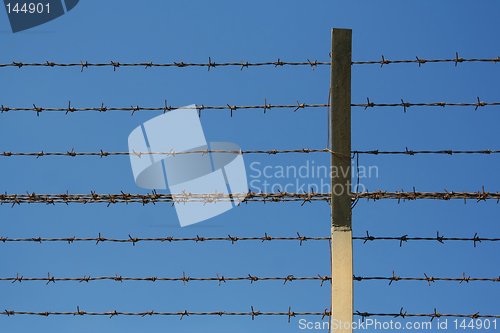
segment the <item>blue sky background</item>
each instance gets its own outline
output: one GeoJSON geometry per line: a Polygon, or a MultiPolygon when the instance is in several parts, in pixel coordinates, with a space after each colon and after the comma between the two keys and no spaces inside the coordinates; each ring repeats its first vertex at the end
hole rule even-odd
{"type": "MultiPolygon", "coordinates": [[[[332,27],[353,29],[353,61],[416,58],[453,58],[457,50],[463,58],[497,58],[500,54],[498,27],[499,2],[391,1],[258,1],[246,2],[83,0],[72,11],[50,23],[12,35],[5,10],[0,10],[0,63],[21,62],[203,62],[237,62],[329,60],[332,27]]],[[[170,105],[250,105],[299,103],[319,104],[328,102],[330,67],[302,67],[216,68],[116,68],[53,68],[1,68],[0,104],[11,107],[66,107],[70,99],[72,107],[96,107],[163,106],[165,98],[170,105]]],[[[45,277],[47,272],[56,277],[110,276],[177,277],[184,271],[192,277],[239,276],[303,276],[330,275],[328,241],[258,242],[156,243],[120,244],[102,243],[1,243],[0,277],[45,277]]],[[[330,232],[330,207],[324,202],[310,203],[250,203],[199,224],[180,229],[174,209],[168,204],[143,205],[26,205],[1,207],[1,236],[12,238],[39,237],[97,237],[99,232],[107,238],[147,237],[244,236],[295,236],[328,236],[330,232]]],[[[228,282],[219,287],[217,282],[131,282],[98,281],[87,283],[1,282],[0,309],[23,311],[76,311],[76,307],[88,312],[199,311],[249,312],[250,307],[265,312],[318,312],[330,307],[330,288],[315,281],[291,281],[228,282]]],[[[410,107],[405,114],[401,108],[352,108],[352,148],[357,150],[452,149],[499,149],[498,126],[500,119],[499,107],[489,106],[474,111],[474,107],[410,107]]],[[[485,102],[499,102],[500,64],[487,63],[433,64],[353,65],[352,70],[352,101],[384,103],[413,102],[476,102],[478,96],[485,102]]],[[[144,112],[70,113],[7,112],[0,115],[0,151],[24,152],[53,151],[127,151],[127,137],[133,129],[160,113],[144,112]]],[[[405,202],[383,200],[376,202],[360,201],[353,211],[353,234],[383,236],[435,236],[437,231],[448,237],[499,237],[499,207],[496,202],[426,201],[405,202]]],[[[362,276],[411,276],[461,277],[463,272],[472,277],[498,278],[498,244],[482,242],[474,248],[472,242],[409,242],[400,247],[397,241],[354,242],[354,274],[362,276]]],[[[0,192],[71,193],[147,193],[134,183],[128,157],[48,157],[0,157],[0,192]]],[[[361,165],[378,167],[379,176],[360,180],[368,190],[382,190],[457,191],[500,190],[499,155],[417,156],[362,156],[361,165]]],[[[231,119],[228,111],[204,111],[201,120],[207,140],[236,142],[243,150],[325,148],[327,140],[327,109],[272,109],[265,114],[260,110],[237,110],[231,119]]],[[[396,313],[402,307],[409,313],[458,313],[500,314],[498,284],[489,282],[436,282],[429,287],[426,282],[354,281],[354,310],[396,313]]],[[[299,332],[299,318],[273,317],[190,317],[180,320],[176,317],[42,317],[18,315],[0,318],[3,330],[54,332],[118,331],[299,332]]],[[[250,167],[253,161],[265,166],[329,165],[329,154],[289,154],[272,156],[245,155],[248,177],[257,175],[250,167]]],[[[272,182],[286,184],[288,180],[271,178],[272,182]]],[[[317,184],[321,179],[299,179],[317,184]]]]}

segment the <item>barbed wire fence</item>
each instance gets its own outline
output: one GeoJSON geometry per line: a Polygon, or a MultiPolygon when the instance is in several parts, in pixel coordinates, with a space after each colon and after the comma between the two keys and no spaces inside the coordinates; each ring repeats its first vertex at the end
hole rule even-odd
{"type": "MultiPolygon", "coordinates": [[[[162,203],[178,203],[190,201],[212,203],[219,201],[262,202],[275,202],[298,201],[303,205],[315,201],[324,201],[331,205],[331,200],[335,193],[319,193],[315,192],[293,193],[284,192],[270,193],[257,193],[249,192],[229,195],[220,193],[138,194],[123,193],[115,194],[98,194],[94,192],[87,194],[29,194],[0,194],[0,204],[18,205],[40,203],[48,205],[76,203],[85,204],[90,203],[124,204],[134,203],[151,204],[162,203]]],[[[25,277],[18,274],[14,277],[0,277],[0,281],[22,282],[27,281],[41,281],[47,284],[59,282],[123,281],[170,282],[211,281],[220,285],[229,281],[251,282],[266,281],[279,281],[285,283],[295,281],[314,281],[331,284],[332,276],[324,275],[297,277],[293,275],[260,277],[252,275],[235,277],[227,277],[218,274],[214,277],[189,277],[183,272],[182,277],[137,277],[113,276],[53,277],[48,272],[47,277],[25,277]]],[[[310,66],[313,71],[319,66],[331,66],[333,62],[322,62],[307,60],[307,62],[286,62],[279,59],[272,62],[238,62],[216,63],[210,57],[207,63],[186,63],[182,62],[164,63],[145,62],[141,63],[123,63],[111,61],[107,63],[92,63],[81,61],[77,63],[57,63],[53,62],[31,63],[16,62],[0,64],[0,68],[47,67],[78,67],[82,71],[91,67],[112,67],[114,71],[122,67],[142,67],[146,68],[165,67],[185,68],[190,67],[206,67],[208,71],[217,67],[237,67],[241,70],[252,67],[310,66]]],[[[60,238],[18,238],[0,237],[0,242],[4,244],[12,242],[66,242],[70,244],[75,242],[124,243],[157,242],[162,243],[224,241],[233,244],[238,241],[298,241],[300,246],[306,241],[332,241],[332,237],[317,237],[301,236],[297,231],[297,237],[271,237],[266,234],[261,237],[205,237],[177,238],[173,237],[155,238],[137,238],[130,235],[122,239],[99,237],[81,238],[74,237],[60,238]]],[[[289,319],[298,316],[311,316],[332,317],[332,311],[327,308],[322,312],[292,312],[290,306],[287,312],[267,312],[255,311],[252,305],[250,312],[229,312],[223,311],[201,312],[178,311],[172,312],[122,312],[118,311],[98,312],[86,312],[77,307],[77,311],[61,312],[37,312],[6,310],[0,314],[7,316],[20,315],[51,316],[65,315],[76,316],[158,316],[178,316],[182,319],[189,316],[247,316],[253,319],[258,316],[283,316],[289,319]]],[[[160,154],[170,156],[196,153],[265,154],[272,155],[288,153],[326,153],[344,156],[328,148],[316,149],[225,151],[209,150],[170,152],[110,152],[101,150],[97,152],[75,152],[73,148],[65,152],[18,152],[4,151],[0,156],[6,157],[25,156],[39,157],[46,156],[97,156],[101,157],[160,154]]],[[[392,199],[400,201],[425,199],[446,200],[458,199],[479,201],[494,200],[500,203],[500,193],[486,192],[483,186],[482,191],[472,192],[429,192],[405,191],[394,192],[380,191],[352,193],[350,200],[354,203],[361,199],[373,200],[392,199]]],[[[122,111],[126,112],[159,111],[164,113],[182,108],[169,106],[166,100],[163,107],[109,107],[105,106],[77,108],[68,103],[68,107],[60,108],[39,107],[33,104],[33,108],[0,106],[0,113],[27,111],[36,112],[37,116],[44,112],[58,112],[62,113],[122,111]]],[[[436,241],[443,244],[449,241],[473,242],[474,247],[480,242],[499,242],[500,238],[482,238],[477,233],[472,237],[443,237],[437,232],[437,237],[383,236],[371,236],[367,230],[366,236],[352,237],[352,240],[360,240],[365,244],[375,241],[398,241],[400,246],[409,241],[436,241]]],[[[353,276],[353,281],[383,280],[391,283],[402,281],[423,281],[430,286],[437,281],[465,283],[474,282],[500,282],[500,277],[470,277],[463,273],[463,277],[434,277],[423,273],[424,277],[406,277],[396,276],[393,270],[392,276],[353,276]]],[[[203,110],[228,110],[231,116],[238,110],[261,109],[264,113],[273,109],[291,109],[295,112],[308,108],[330,108],[332,104],[309,104],[303,103],[270,105],[265,98],[263,105],[194,106],[201,118],[203,110]]],[[[440,107],[453,106],[481,108],[487,106],[499,106],[500,102],[483,102],[477,96],[477,102],[464,103],[450,102],[422,103],[410,103],[401,99],[401,103],[373,103],[367,97],[367,103],[351,104],[352,107],[372,108],[377,107],[402,107],[405,114],[410,107],[440,107]]],[[[382,155],[401,155],[438,154],[445,155],[468,154],[499,154],[500,150],[411,150],[407,149],[399,151],[372,150],[368,151],[352,150],[350,160],[359,154],[382,155]]],[[[496,64],[500,58],[462,58],[456,53],[456,58],[442,59],[388,60],[384,56],[378,61],[353,61],[350,65],[389,64],[409,64],[446,63],[483,62],[496,64]]],[[[435,308],[433,313],[407,313],[401,308],[400,312],[390,313],[353,312],[352,315],[364,318],[375,316],[400,318],[413,317],[427,317],[431,319],[443,317],[476,318],[500,318],[500,315],[478,314],[441,314],[435,308]]]]}

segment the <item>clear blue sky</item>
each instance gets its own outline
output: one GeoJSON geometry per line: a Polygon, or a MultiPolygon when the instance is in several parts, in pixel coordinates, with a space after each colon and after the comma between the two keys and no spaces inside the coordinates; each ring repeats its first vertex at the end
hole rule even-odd
{"type": "MultiPolygon", "coordinates": [[[[353,60],[410,59],[454,58],[456,51],[464,58],[497,58],[500,54],[498,31],[499,2],[393,1],[254,1],[250,2],[83,0],[71,12],[47,24],[12,35],[5,10],[0,10],[1,62],[159,62],[236,62],[329,60],[332,27],[353,29],[353,60]]],[[[330,74],[329,66],[305,67],[214,68],[129,68],[67,68],[0,68],[1,85],[0,104],[11,107],[66,107],[70,99],[73,107],[97,107],[162,106],[166,98],[171,106],[199,104],[218,106],[233,105],[277,104],[327,103],[330,74]]],[[[56,277],[110,276],[177,277],[184,271],[192,277],[239,276],[312,276],[330,274],[328,241],[289,242],[150,243],[127,244],[1,243],[0,276],[45,277],[47,272],[56,277]]],[[[325,202],[310,203],[250,203],[195,226],[180,228],[174,209],[169,204],[145,205],[29,205],[0,207],[0,236],[14,238],[37,237],[97,237],[99,232],[107,238],[222,236],[294,236],[297,231],[306,236],[328,236],[330,232],[330,208],[325,202]]],[[[213,311],[246,312],[253,308],[265,312],[319,312],[330,306],[330,288],[315,281],[291,281],[228,282],[219,287],[216,282],[130,282],[98,281],[87,283],[1,282],[0,309],[23,311],[76,311],[76,307],[89,312],[124,311],[213,311]]],[[[405,114],[401,108],[352,108],[352,147],[357,150],[452,149],[499,149],[498,129],[500,108],[491,106],[474,111],[474,107],[410,107],[405,114]]],[[[361,65],[352,66],[352,101],[385,103],[412,102],[455,102],[499,102],[500,64],[484,63],[439,64],[361,65]]],[[[0,151],[24,152],[51,151],[127,151],[127,137],[133,129],[158,114],[154,112],[123,113],[119,112],[61,114],[57,113],[9,112],[0,115],[0,151]]],[[[383,200],[376,202],[360,201],[353,211],[353,234],[383,236],[435,236],[437,231],[448,237],[499,237],[499,207],[496,202],[428,201],[405,202],[383,200]]],[[[354,274],[362,276],[411,276],[461,277],[463,272],[473,277],[499,277],[498,244],[462,242],[407,242],[385,241],[366,243],[354,240],[354,274]]],[[[135,185],[128,157],[0,157],[0,192],[71,193],[147,193],[135,185]]],[[[378,177],[360,180],[369,190],[459,191],[500,190],[500,156],[361,156],[360,165],[378,167],[378,177]]],[[[207,140],[236,142],[243,150],[325,148],[327,140],[326,109],[274,110],[237,110],[231,119],[228,111],[204,111],[201,120],[207,140]]],[[[410,313],[469,313],[499,314],[499,284],[488,282],[435,282],[429,287],[426,282],[354,281],[354,309],[363,312],[398,312],[401,307],[410,313]]],[[[175,332],[299,332],[299,318],[271,317],[190,317],[180,320],[176,317],[42,317],[17,315],[0,317],[1,330],[52,332],[124,331],[175,332]]],[[[244,155],[249,177],[257,174],[249,167],[253,161],[265,166],[329,165],[329,154],[267,156],[244,155]]],[[[273,183],[287,184],[287,179],[270,179],[273,183]]]]}

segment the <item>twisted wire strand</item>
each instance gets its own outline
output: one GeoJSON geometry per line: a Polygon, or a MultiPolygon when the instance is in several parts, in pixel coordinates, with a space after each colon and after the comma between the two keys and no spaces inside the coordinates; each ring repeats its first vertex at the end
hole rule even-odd
{"type": "Polygon", "coordinates": [[[375,276],[373,277],[369,277],[353,276],[353,280],[357,281],[370,280],[388,280],[390,285],[395,281],[426,281],[430,287],[432,282],[440,281],[457,282],[461,283],[464,282],[469,283],[470,281],[495,282],[500,282],[500,274],[498,278],[474,278],[465,275],[465,272],[463,272],[463,276],[460,278],[436,277],[430,276],[430,277],[425,273],[423,273],[425,277],[406,277],[396,276],[393,270],[392,277],[379,277],[375,276]]]}
{"type": "MultiPolygon", "coordinates": [[[[121,192],[121,194],[98,194],[94,192],[90,194],[38,194],[26,192],[26,194],[0,194],[0,204],[10,204],[14,205],[24,203],[41,203],[50,204],[63,203],[67,204],[72,203],[108,203],[108,205],[119,203],[141,203],[145,205],[150,203],[167,202],[174,203],[196,202],[213,203],[219,201],[232,201],[237,200],[241,202],[255,201],[270,202],[301,201],[303,206],[306,202],[319,201],[330,201],[332,193],[305,192],[301,193],[279,192],[273,193],[257,193],[249,191],[245,193],[236,193],[232,194],[216,193],[195,194],[183,192],[179,194],[160,194],[155,191],[151,194],[133,194],[121,192]]],[[[456,192],[452,191],[438,192],[419,192],[414,189],[412,193],[403,191],[393,192],[381,191],[356,193],[352,193],[352,200],[363,199],[369,200],[394,199],[401,201],[423,199],[434,199],[441,200],[464,199],[465,204],[468,198],[477,201],[496,200],[500,203],[500,192],[493,193],[485,191],[483,186],[483,191],[471,192],[456,192]]]]}
{"type": "MultiPolygon", "coordinates": [[[[176,67],[180,68],[191,67],[207,67],[209,72],[211,68],[233,66],[240,67],[240,70],[251,67],[268,66],[280,67],[287,66],[309,66],[314,70],[316,66],[331,65],[331,62],[325,62],[311,61],[307,58],[307,62],[285,62],[280,60],[269,62],[257,62],[253,63],[240,61],[241,62],[235,62],[215,63],[210,56],[207,63],[187,63],[183,62],[163,63],[146,62],[136,63],[123,63],[111,61],[108,63],[89,63],[88,61],[76,63],[59,63],[46,61],[42,63],[30,63],[16,62],[0,64],[0,68],[5,67],[16,67],[20,68],[25,67],[81,67],[81,73],[85,68],[94,67],[113,67],[114,71],[120,67],[144,67],[145,69],[155,67],[176,67]]],[[[416,60],[392,60],[386,59],[382,54],[382,59],[377,61],[355,61],[351,62],[352,65],[357,64],[380,64],[381,66],[389,64],[414,63],[418,63],[419,67],[423,64],[428,63],[441,63],[450,62],[455,63],[456,67],[458,63],[467,62],[491,62],[495,63],[500,61],[500,57],[494,58],[466,58],[460,57],[456,51],[456,57],[448,59],[426,59],[416,56],[416,60]]]]}
{"type": "MultiPolygon", "coordinates": [[[[327,148],[323,149],[312,149],[306,148],[286,150],[237,150],[197,150],[176,152],[172,149],[168,152],[137,152],[133,150],[130,152],[110,152],[101,150],[98,152],[75,152],[73,147],[71,151],[61,152],[44,152],[43,150],[39,152],[14,152],[8,151],[0,152],[0,156],[4,157],[21,156],[34,156],[37,158],[44,156],[68,156],[72,157],[81,156],[97,156],[101,157],[114,156],[129,156],[134,155],[140,157],[144,155],[161,155],[172,156],[186,154],[212,154],[219,153],[244,155],[245,154],[265,154],[272,155],[290,153],[325,153],[340,154],[327,148]]],[[[463,154],[482,154],[484,155],[499,154],[500,150],[413,150],[407,149],[403,151],[359,150],[351,151],[353,157],[357,154],[382,155],[409,155],[411,156],[425,154],[450,155],[463,154]]]]}
{"type": "MultiPolygon", "coordinates": [[[[201,236],[182,238],[171,237],[153,238],[144,238],[132,237],[129,233],[128,238],[118,239],[103,237],[99,232],[99,236],[94,238],[77,238],[76,236],[63,238],[43,238],[39,237],[23,238],[18,238],[0,237],[0,242],[35,242],[39,243],[46,242],[68,242],[69,245],[75,242],[96,242],[96,246],[100,242],[125,243],[131,243],[135,246],[136,242],[175,242],[192,241],[196,242],[215,241],[229,241],[233,244],[238,241],[261,241],[261,243],[274,240],[299,241],[299,245],[302,245],[302,242],[310,240],[316,241],[323,240],[331,240],[331,237],[319,237],[301,236],[298,231],[296,237],[272,237],[266,233],[261,237],[238,237],[229,235],[226,237],[205,237],[201,236]]],[[[443,244],[446,241],[469,241],[474,242],[474,248],[478,242],[489,241],[493,242],[500,241],[500,238],[487,238],[479,237],[476,232],[472,238],[458,237],[448,237],[440,236],[438,231],[436,237],[408,237],[408,235],[404,235],[400,237],[388,237],[390,236],[377,237],[370,235],[367,230],[367,236],[359,237],[353,237],[353,240],[363,240],[365,245],[368,241],[391,240],[395,240],[399,241],[401,246],[403,242],[414,241],[437,241],[443,244]]]]}
{"type": "Polygon", "coordinates": [[[182,277],[173,278],[163,277],[144,277],[140,278],[134,277],[124,277],[116,275],[114,276],[105,276],[91,277],[91,276],[64,278],[56,278],[48,273],[46,278],[30,277],[26,278],[16,273],[16,277],[9,278],[9,277],[0,278],[0,281],[12,281],[12,283],[26,281],[46,281],[46,286],[51,282],[61,281],[84,282],[109,280],[118,282],[129,281],[148,281],[152,282],[161,281],[182,281],[184,285],[190,281],[217,281],[220,287],[221,282],[234,281],[248,281],[252,284],[257,281],[269,281],[273,280],[282,281],[284,286],[289,281],[321,280],[321,287],[325,281],[330,281],[331,277],[318,275],[310,277],[296,277],[293,275],[288,275],[284,277],[259,277],[249,274],[245,277],[226,277],[222,275],[216,274],[216,277],[203,277],[199,278],[187,276],[184,271],[182,277]]]}
{"type": "MultiPolygon", "coordinates": [[[[163,111],[164,114],[168,111],[183,109],[193,109],[197,110],[200,117],[203,110],[230,110],[231,118],[234,111],[240,110],[261,109],[265,112],[272,109],[294,109],[294,113],[300,109],[311,108],[320,108],[329,107],[331,104],[309,104],[296,102],[296,104],[274,105],[268,103],[266,98],[264,105],[244,105],[240,106],[225,104],[228,106],[203,106],[205,105],[190,107],[174,107],[167,105],[166,99],[164,106],[158,107],[142,107],[138,106],[122,107],[106,107],[103,102],[100,107],[87,107],[79,108],[71,107],[71,100],[68,104],[68,107],[62,108],[55,108],[37,107],[34,103],[32,107],[11,107],[0,105],[0,113],[12,111],[16,112],[23,111],[33,111],[37,113],[37,116],[44,111],[51,112],[65,112],[65,114],[76,112],[84,112],[93,111],[97,112],[118,111],[123,111],[130,112],[133,116],[136,112],[143,111],[163,111]]],[[[490,106],[499,106],[500,102],[487,102],[481,101],[477,96],[477,102],[471,103],[442,102],[424,103],[414,103],[404,102],[403,98],[400,103],[372,103],[368,97],[366,103],[350,104],[355,107],[371,108],[376,107],[403,107],[405,114],[408,107],[417,106],[444,107],[449,106],[474,106],[476,111],[479,107],[490,106]]]]}
{"type": "MultiPolygon", "coordinates": [[[[224,311],[202,312],[191,312],[187,311],[169,312],[158,312],[154,311],[136,312],[120,312],[115,310],[106,312],[88,312],[81,310],[77,306],[77,311],[71,312],[54,312],[50,311],[42,312],[16,311],[6,310],[0,313],[2,315],[10,316],[15,315],[58,316],[57,315],[67,316],[70,315],[75,316],[79,315],[82,316],[86,315],[91,316],[109,316],[110,318],[121,315],[126,316],[140,316],[142,317],[155,315],[166,316],[180,316],[180,320],[187,316],[232,316],[249,316],[253,319],[258,316],[284,316],[288,317],[288,323],[292,317],[301,316],[322,316],[322,320],[326,317],[330,316],[330,312],[326,309],[322,312],[293,312],[289,306],[288,312],[267,312],[255,311],[252,306],[250,312],[228,312],[224,311]]],[[[400,317],[404,318],[409,317],[430,317],[431,321],[435,318],[446,317],[451,317],[470,318],[474,319],[481,318],[500,318],[500,315],[482,315],[479,311],[471,314],[445,314],[439,313],[435,308],[433,313],[418,313],[410,314],[405,312],[402,307],[399,313],[373,313],[356,311],[352,315],[359,316],[364,318],[374,316],[380,316],[378,317],[388,316],[396,318],[400,317]]]]}
{"type": "MultiPolygon", "coordinates": [[[[217,281],[220,287],[221,282],[234,281],[248,281],[252,284],[257,281],[267,281],[274,280],[283,281],[283,286],[289,281],[321,280],[321,287],[325,281],[331,281],[331,277],[319,275],[308,277],[296,277],[293,275],[288,275],[284,277],[259,277],[250,275],[242,277],[225,277],[216,273],[216,277],[194,277],[186,276],[184,271],[182,277],[171,278],[167,277],[125,277],[116,275],[114,276],[103,276],[93,277],[84,275],[83,277],[74,277],[56,278],[48,273],[46,277],[27,277],[16,275],[16,277],[1,277],[0,281],[12,281],[12,283],[26,281],[45,281],[47,286],[51,282],[55,283],[61,281],[81,282],[100,281],[107,280],[119,282],[128,281],[148,281],[152,282],[161,281],[182,281],[184,285],[190,281],[217,281]]],[[[388,280],[390,285],[395,281],[426,281],[429,286],[436,281],[451,281],[460,283],[464,282],[468,283],[472,281],[493,282],[500,282],[500,274],[498,278],[475,278],[465,275],[464,271],[462,278],[453,278],[428,276],[425,272],[423,277],[406,277],[396,276],[393,270],[392,277],[381,277],[379,276],[365,277],[353,275],[353,281],[378,280],[388,280]]]]}

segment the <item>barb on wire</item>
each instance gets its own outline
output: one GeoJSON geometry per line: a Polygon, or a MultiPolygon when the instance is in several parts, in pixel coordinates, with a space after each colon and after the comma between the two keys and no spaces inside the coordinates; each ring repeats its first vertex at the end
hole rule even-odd
{"type": "Polygon", "coordinates": [[[158,316],[179,316],[181,320],[186,316],[211,316],[209,315],[218,316],[250,316],[253,321],[256,316],[284,316],[288,318],[288,322],[290,322],[291,317],[302,316],[322,316],[322,318],[329,316],[330,312],[326,309],[322,312],[297,312],[291,311],[291,307],[288,308],[288,312],[267,312],[255,311],[252,305],[250,312],[229,312],[223,311],[201,312],[190,312],[186,310],[174,312],[159,312],[152,310],[153,311],[137,312],[120,312],[115,310],[106,312],[89,312],[81,310],[78,306],[76,312],[52,312],[54,311],[38,312],[20,311],[6,310],[0,313],[2,315],[10,316],[17,315],[25,315],[50,316],[64,315],[81,316],[87,315],[90,316],[108,316],[111,318],[115,316],[139,316],[144,317],[148,315],[151,316],[155,315],[158,316]]]}
{"type": "MultiPolygon", "coordinates": [[[[151,203],[169,202],[173,205],[176,203],[195,202],[214,203],[220,201],[232,201],[237,199],[242,202],[256,201],[263,202],[277,202],[300,201],[303,206],[306,202],[319,201],[325,201],[329,203],[332,194],[314,192],[292,193],[279,191],[275,193],[256,193],[249,190],[247,193],[236,193],[232,194],[212,193],[196,194],[192,193],[168,194],[161,194],[154,191],[150,194],[133,194],[121,192],[121,194],[98,194],[94,192],[90,194],[38,194],[26,192],[26,194],[0,194],[0,204],[12,204],[12,207],[24,203],[41,203],[50,204],[63,203],[67,204],[72,203],[107,203],[108,205],[120,203],[141,203],[145,205],[151,203]]],[[[414,188],[413,192],[406,192],[402,191],[394,192],[383,191],[352,193],[352,201],[363,198],[368,200],[395,199],[401,201],[423,199],[449,200],[454,199],[464,199],[465,204],[468,198],[478,202],[493,199],[500,203],[500,192],[493,193],[485,191],[483,186],[483,191],[473,192],[456,192],[452,191],[438,192],[417,192],[414,188]]]]}
{"type": "Polygon", "coordinates": [[[385,280],[390,281],[388,285],[391,285],[393,281],[426,281],[430,287],[431,282],[440,281],[455,281],[460,283],[465,282],[469,283],[471,281],[483,281],[496,282],[500,282],[500,275],[496,278],[473,278],[469,276],[466,276],[464,271],[462,278],[448,278],[428,276],[425,272],[423,277],[405,277],[395,276],[394,270],[392,273],[392,277],[371,277],[353,276],[353,280],[357,281],[370,280],[385,280]]]}
{"type": "Polygon", "coordinates": [[[490,106],[496,106],[500,105],[500,102],[494,102],[488,103],[481,101],[479,97],[477,97],[477,102],[473,103],[451,103],[447,102],[425,103],[412,103],[404,102],[402,98],[400,103],[376,103],[370,102],[370,98],[367,98],[367,103],[359,104],[351,104],[351,106],[358,107],[364,107],[365,109],[375,107],[403,107],[405,114],[408,107],[417,106],[445,107],[448,106],[475,106],[476,111],[479,107],[490,106]]]}
{"type": "Polygon", "coordinates": [[[395,240],[400,242],[400,248],[403,242],[412,241],[437,241],[444,244],[444,241],[469,241],[473,242],[475,248],[477,242],[488,241],[497,242],[495,241],[500,241],[500,238],[485,238],[479,237],[477,233],[471,238],[447,237],[440,235],[438,230],[436,237],[408,237],[408,235],[404,235],[400,237],[387,237],[389,236],[379,237],[371,236],[366,230],[367,236],[363,237],[353,237],[354,240],[363,240],[365,245],[368,241],[385,240],[395,240]]]}
{"type": "Polygon", "coordinates": [[[284,277],[260,277],[249,275],[245,277],[226,277],[223,275],[216,274],[216,277],[209,277],[199,278],[187,276],[184,271],[182,277],[171,278],[165,277],[144,277],[140,278],[134,277],[125,277],[116,275],[114,276],[105,276],[93,277],[89,276],[79,277],[73,277],[57,278],[49,274],[48,272],[47,277],[27,277],[16,275],[16,277],[6,277],[0,278],[0,281],[12,281],[12,283],[26,281],[46,281],[46,286],[51,282],[67,281],[78,282],[102,281],[107,280],[119,282],[128,281],[147,281],[151,282],[162,281],[182,281],[184,285],[190,281],[216,281],[219,285],[223,282],[232,281],[250,281],[252,283],[256,281],[272,281],[270,280],[283,281],[283,286],[289,281],[296,281],[317,280],[321,281],[321,287],[325,281],[330,281],[331,277],[319,275],[310,277],[296,277],[293,275],[288,275],[284,277]]]}

